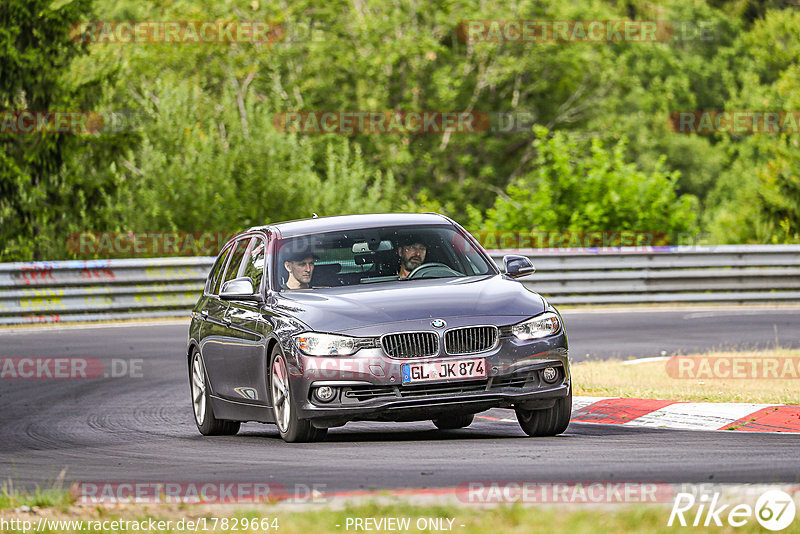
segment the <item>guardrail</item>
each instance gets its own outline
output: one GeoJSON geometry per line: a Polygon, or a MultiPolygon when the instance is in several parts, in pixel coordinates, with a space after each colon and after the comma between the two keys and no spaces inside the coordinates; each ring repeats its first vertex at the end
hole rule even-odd
{"type": "MultiPolygon", "coordinates": [[[[493,250],[489,252],[500,268],[504,254],[521,254],[532,258],[538,272],[522,280],[526,286],[544,295],[555,304],[606,304],[688,302],[751,302],[800,301],[800,245],[743,245],[703,247],[650,247],[646,248],[493,250]]],[[[106,320],[142,317],[187,317],[198,296],[214,258],[210,257],[0,263],[0,324],[106,320]]]]}
{"type": "Polygon", "coordinates": [[[197,300],[204,281],[214,261],[214,257],[170,258],[0,263],[0,324],[36,323],[108,320],[143,317],[186,317],[197,300]]]}
{"type": "Polygon", "coordinates": [[[537,270],[535,274],[523,279],[525,285],[547,297],[553,304],[604,304],[690,302],[723,302],[734,303],[755,302],[800,301],[800,245],[726,245],[718,246],[625,247],[605,249],[582,249],[578,251],[565,249],[494,250],[489,252],[501,268],[503,254],[521,254],[531,258],[537,270]]]}

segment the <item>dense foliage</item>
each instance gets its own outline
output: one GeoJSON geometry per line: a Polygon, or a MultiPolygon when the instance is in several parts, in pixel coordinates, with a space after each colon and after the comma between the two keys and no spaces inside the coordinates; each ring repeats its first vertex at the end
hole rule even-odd
{"type": "Polygon", "coordinates": [[[524,0],[510,4],[460,0],[440,2],[387,0],[263,3],[258,0],[4,0],[0,5],[0,113],[27,110],[94,110],[126,117],[121,127],[92,133],[0,134],[0,261],[76,257],[66,246],[68,235],[82,231],[225,232],[272,221],[351,212],[438,210],[466,223],[473,230],[658,231],[682,240],[691,235],[710,243],[800,242],[800,134],[678,133],[670,128],[669,114],[683,110],[800,110],[800,13],[788,3],[751,0],[561,1],[524,0]],[[517,119],[516,130],[493,127],[478,133],[297,134],[276,130],[276,114],[298,110],[417,110],[466,111],[517,119]],[[285,32],[276,43],[77,43],[70,23],[89,20],[144,21],[276,21],[285,32]],[[675,20],[662,42],[468,42],[459,31],[461,20],[675,20]]]}

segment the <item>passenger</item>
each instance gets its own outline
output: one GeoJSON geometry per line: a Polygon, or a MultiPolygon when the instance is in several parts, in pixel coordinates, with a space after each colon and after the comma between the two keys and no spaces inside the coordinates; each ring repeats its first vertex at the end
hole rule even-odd
{"type": "Polygon", "coordinates": [[[307,289],[311,288],[311,281],[317,256],[313,254],[310,250],[300,250],[289,254],[284,262],[284,266],[288,274],[288,280],[283,284],[283,289],[295,290],[296,289],[307,289]]]}

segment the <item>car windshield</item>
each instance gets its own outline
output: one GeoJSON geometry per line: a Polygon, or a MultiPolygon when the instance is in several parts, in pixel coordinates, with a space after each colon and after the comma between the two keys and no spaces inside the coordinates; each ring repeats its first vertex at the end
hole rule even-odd
{"type": "Polygon", "coordinates": [[[444,278],[488,275],[496,272],[479,251],[454,227],[446,225],[372,228],[324,233],[280,240],[277,244],[274,287],[282,291],[292,289],[308,289],[391,282],[400,280],[409,281],[427,278],[444,278]]]}

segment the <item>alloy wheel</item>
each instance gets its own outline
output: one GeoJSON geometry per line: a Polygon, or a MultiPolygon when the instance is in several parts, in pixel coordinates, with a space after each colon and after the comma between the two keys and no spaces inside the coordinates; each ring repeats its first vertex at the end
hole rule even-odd
{"type": "Polygon", "coordinates": [[[285,433],[288,429],[291,415],[291,401],[288,380],[288,375],[285,358],[279,353],[273,361],[271,383],[273,406],[276,422],[280,431],[285,433]]]}
{"type": "Polygon", "coordinates": [[[205,419],[206,399],[206,388],[204,367],[199,352],[195,354],[192,365],[192,382],[191,386],[192,392],[192,400],[196,422],[198,426],[202,425],[205,419]]]}

